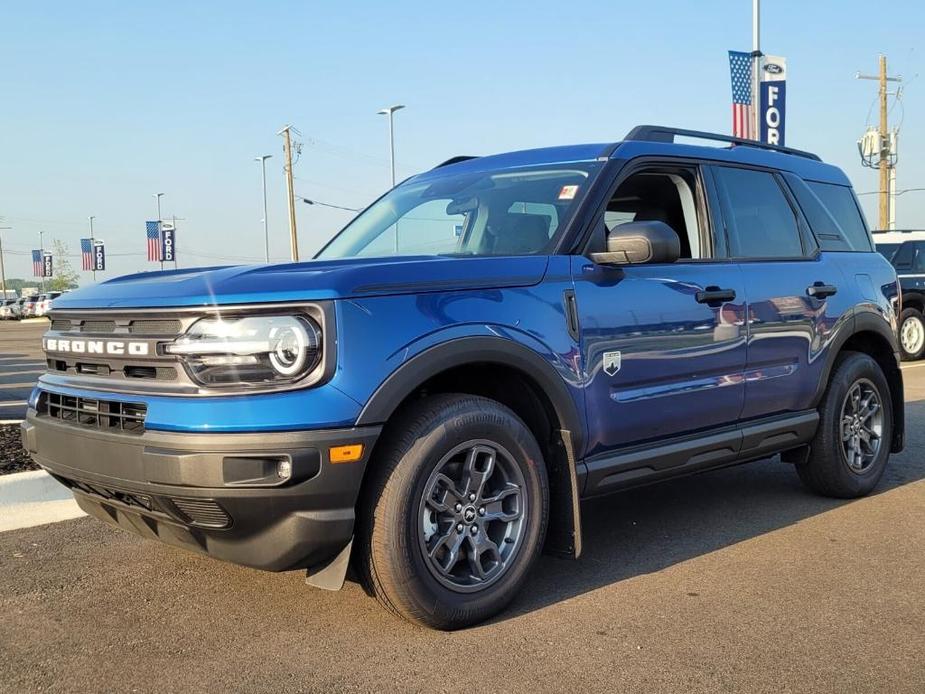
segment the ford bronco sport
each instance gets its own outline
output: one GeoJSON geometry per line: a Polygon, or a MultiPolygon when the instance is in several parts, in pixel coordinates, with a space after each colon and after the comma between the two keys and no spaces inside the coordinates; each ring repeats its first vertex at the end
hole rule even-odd
{"type": "Polygon", "coordinates": [[[147,273],[119,278],[59,297],[44,342],[48,365],[30,399],[22,440],[34,459],[73,492],[86,512],[135,533],[271,572],[305,568],[309,584],[339,589],[352,557],[359,577],[385,607],[414,622],[447,629],[471,625],[499,611],[517,594],[541,550],[577,557],[582,547],[581,499],[700,471],[779,455],[815,493],[845,498],[863,496],[877,485],[891,452],[903,449],[903,385],[897,356],[896,321],[901,308],[895,271],[874,247],[847,177],[812,154],[709,134],[640,125],[621,142],[456,158],[403,182],[356,216],[311,262],[147,273]],[[710,147],[675,142],[676,135],[727,143],[710,147]]]}

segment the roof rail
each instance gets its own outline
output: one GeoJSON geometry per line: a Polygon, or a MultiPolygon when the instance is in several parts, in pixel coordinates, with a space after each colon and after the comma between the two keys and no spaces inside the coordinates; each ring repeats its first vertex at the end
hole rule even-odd
{"type": "Polygon", "coordinates": [[[451,157],[451,158],[433,167],[433,169],[436,169],[450,165],[478,158],[477,156],[461,155],[451,157]]]}
{"type": "Polygon", "coordinates": [[[804,151],[721,134],[652,125],[641,125],[635,127],[625,136],[624,141],[643,141],[673,143],[677,136],[731,143],[737,145],[759,148],[803,157],[817,161],[821,161],[820,157],[812,153],[804,151]]]}

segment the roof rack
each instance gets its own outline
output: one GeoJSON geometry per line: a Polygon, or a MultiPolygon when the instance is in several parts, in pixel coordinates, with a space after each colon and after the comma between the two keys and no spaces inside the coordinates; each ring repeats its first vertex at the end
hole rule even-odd
{"type": "Polygon", "coordinates": [[[461,155],[451,157],[451,158],[433,167],[433,169],[436,169],[450,165],[478,158],[477,156],[461,155]]]}
{"type": "Polygon", "coordinates": [[[760,148],[787,154],[799,156],[817,161],[821,161],[820,157],[812,153],[804,151],[721,134],[652,125],[642,125],[634,127],[625,137],[623,141],[643,141],[673,143],[677,136],[731,143],[736,145],[760,148]]]}

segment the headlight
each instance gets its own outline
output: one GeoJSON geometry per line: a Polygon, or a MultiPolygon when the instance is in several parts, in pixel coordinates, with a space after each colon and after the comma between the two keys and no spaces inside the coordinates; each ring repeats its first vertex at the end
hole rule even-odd
{"type": "Polygon", "coordinates": [[[216,387],[221,386],[289,384],[301,379],[313,371],[320,364],[322,353],[321,330],[315,322],[304,316],[252,316],[240,318],[207,318],[196,321],[182,337],[165,346],[165,352],[182,357],[194,378],[203,385],[216,387]]]}

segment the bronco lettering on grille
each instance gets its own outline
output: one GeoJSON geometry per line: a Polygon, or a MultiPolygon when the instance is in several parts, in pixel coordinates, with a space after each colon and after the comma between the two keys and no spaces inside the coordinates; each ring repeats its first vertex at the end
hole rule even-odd
{"type": "Polygon", "coordinates": [[[48,338],[43,341],[45,350],[53,352],[65,352],[81,354],[96,354],[144,356],[149,355],[149,344],[145,342],[100,340],[91,340],[48,338]]]}

